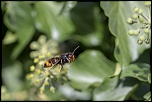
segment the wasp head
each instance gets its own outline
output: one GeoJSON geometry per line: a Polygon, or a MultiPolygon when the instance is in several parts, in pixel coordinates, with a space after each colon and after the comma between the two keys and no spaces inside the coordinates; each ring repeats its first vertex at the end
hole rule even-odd
{"type": "Polygon", "coordinates": [[[70,59],[68,60],[74,61],[76,56],[71,53],[70,53],[68,57],[70,59]]]}
{"type": "Polygon", "coordinates": [[[72,61],[74,61],[76,56],[75,57],[74,53],[79,46],[78,47],[77,46],[71,54],[70,52],[68,58],[72,61]]]}

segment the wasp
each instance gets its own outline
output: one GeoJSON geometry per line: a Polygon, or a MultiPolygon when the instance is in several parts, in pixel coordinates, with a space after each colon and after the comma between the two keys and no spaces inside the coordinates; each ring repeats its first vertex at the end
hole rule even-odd
{"type": "Polygon", "coordinates": [[[74,53],[76,50],[77,49],[79,48],[79,46],[77,47],[73,50],[73,52],[70,52],[62,54],[58,57],[51,58],[47,60],[44,64],[44,68],[50,67],[54,67],[54,66],[59,64],[61,67],[59,71],[59,73],[61,69],[62,70],[64,64],[69,63],[71,63],[71,61],[74,61],[76,56],[75,57],[74,53]]]}

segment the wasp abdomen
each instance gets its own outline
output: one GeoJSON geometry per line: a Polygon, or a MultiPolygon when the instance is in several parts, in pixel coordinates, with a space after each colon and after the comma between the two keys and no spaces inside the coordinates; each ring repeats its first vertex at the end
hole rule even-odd
{"type": "Polygon", "coordinates": [[[51,67],[57,64],[58,63],[60,58],[58,57],[54,58],[52,58],[45,62],[44,67],[51,67]]]}

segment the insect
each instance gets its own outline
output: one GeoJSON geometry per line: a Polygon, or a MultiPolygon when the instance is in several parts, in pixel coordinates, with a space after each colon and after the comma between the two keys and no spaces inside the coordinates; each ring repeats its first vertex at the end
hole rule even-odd
{"type": "Polygon", "coordinates": [[[75,52],[78,47],[79,49],[79,46],[75,48],[73,52],[70,52],[62,54],[58,57],[51,58],[47,60],[44,64],[44,68],[51,67],[52,67],[59,64],[61,67],[59,71],[59,73],[61,69],[62,70],[64,64],[67,63],[71,63],[71,61],[74,61],[76,56],[74,55],[74,51],[75,52]]]}

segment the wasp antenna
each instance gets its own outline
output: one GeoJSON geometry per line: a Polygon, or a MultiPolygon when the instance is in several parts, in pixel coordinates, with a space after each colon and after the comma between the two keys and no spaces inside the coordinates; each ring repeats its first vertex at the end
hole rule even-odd
{"type": "Polygon", "coordinates": [[[74,54],[74,52],[75,52],[78,47],[79,49],[79,46],[77,46],[74,50],[72,54],[74,54]]]}

